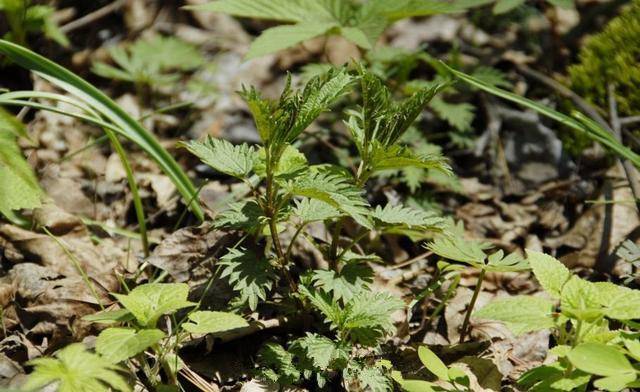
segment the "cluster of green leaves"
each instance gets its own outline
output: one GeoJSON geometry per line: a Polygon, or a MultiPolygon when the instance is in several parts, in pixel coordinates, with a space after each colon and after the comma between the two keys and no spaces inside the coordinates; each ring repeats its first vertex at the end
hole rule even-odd
{"type": "Polygon", "coordinates": [[[598,377],[593,384],[600,389],[615,391],[639,386],[638,372],[632,362],[640,360],[640,344],[637,334],[630,331],[636,327],[632,320],[640,318],[640,310],[637,305],[640,300],[640,291],[631,289],[608,282],[590,282],[572,274],[561,262],[550,256],[528,250],[527,259],[535,276],[548,296],[518,296],[495,300],[475,313],[473,317],[503,321],[516,335],[551,328],[558,345],[551,350],[559,358],[556,362],[536,368],[524,374],[518,383],[531,391],[584,390],[593,376],[598,377]]]}
{"type": "Polygon", "coordinates": [[[25,126],[17,119],[4,109],[0,108],[0,214],[17,221],[14,211],[22,209],[30,209],[39,207],[42,193],[32,169],[25,159],[17,142],[18,137],[28,138],[25,126]]]}
{"type": "Polygon", "coordinates": [[[63,46],[68,46],[69,42],[67,37],[59,28],[53,16],[55,9],[47,5],[31,5],[31,0],[0,0],[0,11],[4,14],[10,30],[3,38],[22,45],[26,45],[28,34],[43,34],[63,46]]]}
{"type": "Polygon", "coordinates": [[[344,382],[366,385],[378,382],[388,386],[390,381],[386,367],[373,365],[367,355],[355,354],[357,347],[376,348],[393,329],[389,314],[403,307],[402,302],[385,293],[372,293],[370,286],[374,274],[368,263],[379,260],[378,256],[354,253],[352,249],[363,237],[387,233],[413,235],[442,230],[445,222],[437,214],[400,205],[371,206],[363,194],[367,180],[387,170],[410,167],[429,168],[449,173],[447,162],[439,154],[417,155],[399,141],[439,89],[440,85],[423,89],[401,101],[394,101],[391,92],[378,77],[360,67],[330,70],[309,80],[301,90],[294,90],[289,81],[277,100],[264,99],[256,89],[246,89],[242,93],[254,118],[263,146],[235,145],[223,140],[211,139],[186,143],[185,147],[217,171],[243,181],[254,196],[235,204],[218,215],[213,223],[216,228],[245,231],[257,244],[232,250],[220,260],[221,276],[226,277],[238,295],[232,304],[254,310],[276,290],[283,290],[279,283],[284,281],[289,292],[284,298],[297,298],[297,305],[312,308],[327,324],[317,332],[289,343],[287,349],[274,343],[265,347],[262,357],[265,367],[262,377],[287,384],[313,379],[323,386],[331,374],[342,374],[344,382]],[[295,147],[296,139],[331,105],[352,91],[360,92],[362,104],[348,111],[347,125],[359,155],[356,169],[352,172],[342,167],[328,164],[310,164],[305,155],[295,147]],[[300,237],[304,236],[327,260],[330,268],[298,272],[291,251],[300,237]],[[318,243],[305,232],[311,223],[322,223],[333,236],[329,244],[318,243]],[[360,229],[348,242],[342,239],[343,226],[348,219],[360,229]],[[294,233],[285,249],[280,233],[288,230],[294,233]]]}
{"type": "Polygon", "coordinates": [[[579,63],[569,67],[568,71],[572,90],[602,108],[608,107],[609,85],[614,86],[614,95],[621,115],[638,115],[640,106],[640,70],[635,65],[640,54],[640,44],[637,38],[640,34],[640,1],[634,0],[617,17],[611,20],[603,31],[589,38],[579,52],[579,63]]]}
{"type": "Polygon", "coordinates": [[[60,391],[87,392],[116,390],[121,391],[132,391],[131,387],[124,377],[126,368],[120,365],[134,358],[143,369],[149,385],[156,387],[161,386],[160,369],[163,369],[170,384],[176,385],[176,381],[180,360],[176,353],[181,343],[188,334],[215,334],[248,326],[244,318],[235,314],[226,312],[191,310],[181,322],[176,322],[175,312],[181,309],[194,307],[199,304],[188,301],[189,288],[187,284],[151,283],[138,286],[126,294],[113,294],[123,308],[117,310],[103,311],[89,316],[85,316],[84,320],[102,324],[120,324],[104,329],[98,336],[95,343],[95,353],[90,352],[81,344],[74,344],[66,347],[57,353],[55,358],[41,358],[29,362],[35,367],[25,386],[27,390],[41,388],[56,382],[60,391]],[[173,326],[165,330],[160,329],[160,320],[163,315],[173,315],[166,320],[173,320],[173,326]],[[153,353],[153,364],[144,353],[150,349],[153,353]]]}
{"type": "Polygon", "coordinates": [[[204,64],[204,59],[196,47],[178,38],[156,35],[149,38],[140,39],[131,44],[124,46],[113,46],[109,48],[109,54],[116,66],[109,65],[103,62],[95,62],[92,69],[94,73],[107,79],[118,80],[132,83],[137,86],[151,87],[155,88],[172,85],[179,80],[184,72],[191,71],[204,64]]]}
{"type": "Polygon", "coordinates": [[[433,374],[442,383],[448,384],[451,388],[445,388],[433,382],[421,380],[405,379],[400,372],[394,371],[392,374],[393,379],[399,384],[404,391],[411,392],[429,392],[453,390],[456,391],[470,391],[470,382],[468,377],[460,368],[454,367],[448,367],[442,362],[438,356],[425,346],[418,347],[418,356],[423,366],[433,374]]]}

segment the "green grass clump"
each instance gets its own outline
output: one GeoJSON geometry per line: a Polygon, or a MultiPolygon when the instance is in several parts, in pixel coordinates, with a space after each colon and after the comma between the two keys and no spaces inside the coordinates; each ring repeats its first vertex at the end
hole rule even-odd
{"type": "Polygon", "coordinates": [[[610,22],[603,31],[589,38],[579,55],[579,63],[569,68],[569,75],[572,89],[599,107],[606,108],[608,104],[607,86],[611,82],[615,87],[615,97],[618,104],[618,109],[621,115],[632,115],[640,113],[640,67],[638,63],[640,56],[640,6],[640,0],[634,0],[621,14],[610,22]]]}

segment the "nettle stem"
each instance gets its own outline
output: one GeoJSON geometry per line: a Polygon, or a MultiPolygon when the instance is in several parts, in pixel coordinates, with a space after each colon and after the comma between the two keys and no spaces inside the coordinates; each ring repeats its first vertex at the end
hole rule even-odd
{"type": "Polygon", "coordinates": [[[463,343],[467,334],[469,326],[470,317],[472,313],[474,308],[481,289],[484,278],[486,272],[485,269],[481,269],[478,278],[477,283],[472,296],[471,301],[467,309],[460,333],[459,343],[463,343]]]}

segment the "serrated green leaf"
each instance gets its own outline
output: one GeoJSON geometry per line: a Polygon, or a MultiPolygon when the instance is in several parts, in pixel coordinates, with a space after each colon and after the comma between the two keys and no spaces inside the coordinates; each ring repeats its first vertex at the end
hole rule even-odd
{"type": "Polygon", "coordinates": [[[449,369],[431,350],[424,346],[420,346],[418,349],[418,354],[419,358],[422,363],[429,371],[435,375],[441,380],[449,380],[449,369]]]}
{"type": "Polygon", "coordinates": [[[569,271],[561,262],[550,256],[543,253],[527,250],[527,259],[532,269],[534,274],[545,291],[551,296],[556,299],[560,299],[560,294],[564,285],[572,275],[569,271]]]}
{"type": "Polygon", "coordinates": [[[219,0],[211,3],[187,7],[185,8],[201,11],[207,11],[225,13],[233,16],[260,19],[267,19],[286,22],[303,22],[326,21],[333,21],[335,17],[327,6],[328,1],[306,0],[219,0]]]}
{"type": "Polygon", "coordinates": [[[352,340],[365,346],[373,346],[377,344],[379,339],[395,331],[391,316],[392,313],[405,307],[405,305],[403,301],[387,293],[382,292],[372,293],[365,290],[359,293],[346,303],[343,311],[344,317],[341,328],[348,331],[352,340]]]}
{"type": "Polygon", "coordinates": [[[341,344],[326,337],[317,334],[307,333],[305,337],[297,339],[292,346],[298,346],[303,350],[306,357],[311,360],[312,366],[320,370],[325,371],[330,368],[339,369],[345,366],[349,360],[349,349],[348,345],[341,344]]]}
{"type": "Polygon", "coordinates": [[[621,286],[608,282],[596,282],[595,286],[599,293],[598,299],[600,304],[604,307],[604,312],[607,317],[611,319],[622,320],[628,320],[640,318],[640,310],[638,306],[640,302],[640,291],[621,286]]]}
{"type": "Polygon", "coordinates": [[[259,257],[252,251],[241,249],[231,249],[228,253],[220,259],[219,263],[223,268],[221,278],[228,277],[230,283],[235,291],[239,292],[239,297],[234,301],[238,305],[248,305],[251,310],[256,310],[259,300],[266,300],[267,291],[272,289],[276,276],[275,272],[272,266],[266,259],[259,257]]]}
{"type": "MultiPolygon", "coordinates": [[[[292,178],[300,174],[307,169],[308,165],[306,157],[298,149],[288,144],[284,149],[276,166],[273,170],[273,176],[283,179],[292,178]]],[[[254,170],[256,174],[262,177],[266,177],[265,154],[264,148],[260,148],[258,152],[259,158],[254,166],[254,170]]]]}
{"type": "Polygon", "coordinates": [[[190,313],[188,317],[190,321],[182,324],[182,328],[190,333],[207,334],[214,334],[248,326],[249,325],[243,317],[229,312],[209,311],[199,311],[190,313]]]}
{"type": "Polygon", "coordinates": [[[125,380],[118,372],[120,368],[101,357],[87,351],[83,344],[75,343],[64,348],[56,353],[56,358],[40,358],[32,360],[28,363],[35,367],[23,386],[23,390],[38,390],[53,383],[58,383],[57,390],[61,392],[108,392],[112,390],[127,392],[132,390],[125,380]]]}
{"type": "Polygon", "coordinates": [[[334,22],[324,23],[307,22],[291,25],[286,25],[273,27],[266,30],[257,38],[253,41],[245,58],[247,60],[255,58],[279,51],[293,46],[301,42],[324,34],[337,26],[334,22]]]}
{"type": "Polygon", "coordinates": [[[572,364],[577,368],[588,373],[603,376],[617,376],[627,374],[632,374],[636,372],[634,368],[625,356],[621,350],[613,346],[597,343],[584,343],[577,346],[568,353],[567,357],[572,364]]]}
{"type": "Polygon", "coordinates": [[[367,201],[362,196],[362,191],[350,183],[349,179],[339,173],[330,171],[310,171],[310,172],[296,178],[285,185],[287,191],[293,195],[316,199],[326,203],[352,217],[356,222],[365,227],[373,228],[366,216],[369,212],[367,201]]]}
{"type": "Polygon", "coordinates": [[[462,132],[470,131],[473,120],[475,116],[475,107],[468,103],[458,103],[456,104],[447,102],[436,96],[428,105],[435,111],[438,116],[448,122],[453,127],[462,132]]]}
{"type": "Polygon", "coordinates": [[[365,366],[356,373],[355,376],[361,389],[374,392],[389,392],[392,388],[391,382],[389,378],[380,367],[370,366],[365,366]]]}
{"type": "Polygon", "coordinates": [[[295,207],[293,211],[293,215],[298,217],[303,223],[308,223],[336,218],[345,215],[336,208],[325,202],[316,199],[304,198],[303,199],[295,201],[295,207]]]}
{"type": "Polygon", "coordinates": [[[312,280],[316,286],[321,288],[325,291],[332,294],[335,300],[343,299],[347,301],[353,298],[354,295],[364,289],[368,288],[373,279],[373,271],[367,264],[350,263],[343,266],[340,272],[329,270],[317,270],[313,272],[312,280]]]}
{"type": "Polygon", "coordinates": [[[138,354],[160,341],[166,335],[161,330],[155,329],[144,329],[137,331],[132,328],[108,328],[101,332],[96,341],[96,350],[102,357],[115,364],[121,362],[138,354]]]}
{"type": "Polygon", "coordinates": [[[140,325],[150,327],[154,327],[161,316],[186,307],[190,307],[196,304],[187,300],[189,289],[189,285],[182,283],[149,283],[138,286],[127,294],[113,294],[123,306],[133,314],[140,325]]]}
{"type": "Polygon", "coordinates": [[[374,172],[412,167],[424,169],[431,169],[439,171],[447,175],[451,175],[452,173],[447,159],[438,153],[424,154],[419,155],[412,152],[409,148],[397,145],[389,147],[384,147],[375,140],[372,144],[371,159],[372,165],[370,171],[374,172]]]}
{"type": "Polygon", "coordinates": [[[273,374],[272,381],[281,383],[289,386],[299,380],[301,376],[300,371],[296,368],[293,355],[285,350],[282,346],[274,343],[267,343],[259,350],[258,359],[260,365],[275,369],[275,373],[273,374]]]}
{"type": "Polygon", "coordinates": [[[552,315],[554,310],[554,304],[544,298],[529,296],[517,296],[515,297],[495,300],[473,314],[474,318],[479,318],[502,321],[516,335],[520,335],[524,333],[546,329],[555,327],[554,319],[552,315]]]}
{"type": "Polygon", "coordinates": [[[528,270],[530,267],[528,261],[521,256],[516,252],[510,254],[504,257],[504,251],[500,250],[488,256],[486,266],[484,267],[487,271],[496,272],[516,272],[528,270]]]}
{"type": "Polygon", "coordinates": [[[561,294],[561,307],[562,313],[568,315],[569,317],[592,322],[604,315],[604,310],[600,303],[601,299],[599,298],[600,294],[597,286],[593,283],[582,279],[576,276],[572,276],[567,283],[563,286],[561,294]]]}
{"type": "Polygon", "coordinates": [[[416,228],[424,230],[431,230],[440,231],[444,229],[445,220],[433,212],[429,212],[399,205],[394,206],[388,203],[384,208],[377,206],[371,216],[377,221],[378,225],[382,227],[387,225],[392,226],[402,226],[410,228],[416,228]]]}
{"type": "Polygon", "coordinates": [[[262,227],[267,223],[264,213],[258,204],[252,200],[245,200],[244,202],[232,203],[228,205],[229,208],[215,217],[214,222],[214,228],[222,228],[238,230],[242,230],[253,235],[262,231],[262,227]]]}
{"type": "Polygon", "coordinates": [[[226,140],[208,137],[203,141],[192,141],[190,142],[181,144],[208,165],[218,171],[237,178],[243,179],[247,177],[252,170],[258,158],[258,156],[254,148],[244,144],[235,146],[226,140]]]}

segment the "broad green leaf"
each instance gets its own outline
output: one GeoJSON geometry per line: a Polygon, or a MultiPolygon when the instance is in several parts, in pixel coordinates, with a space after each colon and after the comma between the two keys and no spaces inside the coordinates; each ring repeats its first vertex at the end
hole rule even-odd
{"type": "Polygon", "coordinates": [[[640,156],[633,151],[616,140],[614,136],[597,124],[590,120],[580,112],[573,112],[573,118],[556,111],[548,107],[528,99],[488,84],[473,77],[453,69],[443,63],[441,64],[460,79],[473,86],[485,91],[533,110],[543,115],[559,122],[566,126],[585,133],[592,139],[600,143],[614,152],[619,156],[627,159],[632,162],[635,166],[640,168],[640,156]]]}
{"type": "Polygon", "coordinates": [[[365,366],[352,373],[357,380],[358,384],[363,391],[380,392],[386,392],[391,390],[392,386],[390,380],[384,372],[383,369],[377,366],[365,366]]]}
{"type": "Polygon", "coordinates": [[[600,294],[597,287],[594,283],[584,280],[576,276],[572,276],[567,283],[563,286],[561,294],[561,307],[562,313],[568,315],[569,317],[592,322],[602,316],[604,311],[600,303],[600,294]]]}
{"type": "MultiPolygon", "coordinates": [[[[163,171],[172,181],[198,219],[203,220],[204,215],[199,203],[191,201],[196,200],[196,189],[169,152],[161,146],[157,139],[119,106],[98,89],[70,71],[51,61],[23,47],[4,40],[0,40],[0,52],[19,65],[35,72],[55,85],[80,99],[116,127],[117,131],[137,145],[156,161],[163,171]]],[[[0,104],[2,104],[4,94],[0,94],[0,104]]]]}
{"type": "Polygon", "coordinates": [[[357,188],[342,174],[330,171],[311,171],[285,184],[287,191],[293,195],[316,199],[326,203],[352,217],[356,222],[365,227],[372,228],[371,224],[367,218],[369,211],[367,201],[363,198],[361,190],[357,188]]]}
{"type": "Polygon", "coordinates": [[[365,346],[375,346],[380,338],[395,331],[391,316],[392,313],[405,307],[405,305],[403,301],[387,293],[382,292],[372,293],[366,290],[359,293],[346,303],[343,311],[344,317],[341,328],[349,332],[350,339],[365,346]]]}
{"type": "Polygon", "coordinates": [[[640,341],[631,339],[624,339],[624,344],[628,351],[629,351],[629,355],[631,356],[638,361],[640,361],[640,341]]]}
{"type": "Polygon", "coordinates": [[[338,26],[332,22],[326,23],[306,22],[297,24],[278,26],[267,29],[257,38],[253,41],[245,58],[248,60],[279,51],[283,49],[291,47],[301,42],[324,34],[338,26]]]}
{"type": "Polygon", "coordinates": [[[232,203],[228,205],[229,208],[215,217],[214,224],[214,228],[224,228],[228,229],[241,230],[251,234],[260,233],[264,225],[268,223],[263,211],[257,203],[253,200],[246,200],[236,203],[232,203]]]}
{"type": "Polygon", "coordinates": [[[214,334],[248,326],[249,325],[243,317],[229,312],[209,311],[199,311],[190,313],[188,317],[190,321],[182,324],[182,328],[190,333],[207,334],[214,334]]]}
{"type": "MultiPolygon", "coordinates": [[[[273,171],[274,176],[283,179],[292,178],[306,170],[308,166],[307,160],[304,154],[294,147],[290,145],[287,145],[282,153],[274,170],[273,171]]],[[[266,177],[265,156],[265,152],[264,148],[260,148],[258,152],[259,159],[257,161],[254,168],[256,174],[262,177],[266,177]]]]}
{"type": "Polygon", "coordinates": [[[293,211],[293,215],[299,218],[304,223],[309,223],[318,221],[322,221],[339,217],[343,215],[338,209],[327,203],[316,199],[304,198],[303,199],[295,201],[295,207],[293,211]]]}
{"type": "Polygon", "coordinates": [[[420,346],[418,349],[418,355],[422,363],[429,371],[435,375],[441,380],[449,380],[449,370],[447,366],[437,357],[438,356],[425,346],[420,346]]]}
{"type": "Polygon", "coordinates": [[[373,270],[368,265],[359,263],[348,263],[342,267],[339,272],[331,270],[317,270],[313,272],[312,279],[315,285],[321,288],[325,291],[332,294],[335,300],[343,299],[347,301],[351,299],[357,293],[368,288],[373,279],[373,270]]]}
{"type": "Polygon", "coordinates": [[[161,316],[186,307],[190,307],[196,304],[187,300],[189,289],[189,285],[182,283],[149,283],[138,286],[127,294],[113,294],[123,306],[133,314],[140,325],[148,327],[154,327],[161,316]]]}
{"type": "Polygon", "coordinates": [[[605,309],[605,315],[609,318],[619,320],[628,320],[640,318],[640,291],[621,286],[608,282],[596,282],[595,286],[599,293],[598,298],[600,303],[605,309]]]}
{"type": "Polygon", "coordinates": [[[531,296],[517,296],[515,297],[495,300],[473,314],[474,318],[481,318],[502,321],[516,335],[555,327],[554,319],[552,315],[554,310],[554,304],[543,298],[531,296]]]}
{"type": "Polygon", "coordinates": [[[623,374],[610,376],[598,379],[594,382],[594,386],[600,389],[608,391],[620,391],[626,388],[629,384],[634,382],[637,378],[637,374],[633,373],[627,373],[623,374]]]}
{"type": "Polygon", "coordinates": [[[584,343],[577,346],[566,355],[569,361],[577,368],[588,373],[603,376],[618,376],[626,374],[635,373],[635,369],[627,359],[622,351],[616,347],[599,343],[584,343]]]}
{"type": "Polygon", "coordinates": [[[43,194],[32,168],[25,159],[20,148],[17,143],[16,137],[28,137],[25,126],[9,113],[0,107],[0,214],[11,216],[13,210],[37,208],[41,206],[41,198],[43,194]]]}
{"type": "Polygon", "coordinates": [[[406,147],[397,145],[386,147],[375,141],[372,144],[371,158],[370,159],[372,164],[370,170],[374,172],[412,167],[424,169],[433,169],[448,175],[453,174],[447,160],[440,153],[421,154],[417,154],[406,147]]]}
{"type": "Polygon", "coordinates": [[[218,171],[237,178],[245,179],[252,170],[258,158],[258,156],[254,148],[244,144],[235,146],[226,140],[209,137],[203,141],[193,141],[183,144],[188,150],[214,169],[218,171]]]}
{"type": "Polygon", "coordinates": [[[120,368],[98,355],[88,352],[82,343],[76,343],[67,346],[55,354],[56,358],[37,358],[28,363],[35,368],[23,386],[23,390],[40,390],[46,386],[58,382],[57,392],[108,392],[114,390],[122,392],[127,392],[133,390],[118,372],[120,368]]]}
{"type": "Polygon", "coordinates": [[[276,279],[276,275],[273,266],[263,257],[259,257],[252,251],[241,249],[230,249],[229,253],[222,257],[218,263],[223,267],[221,278],[227,277],[233,289],[239,293],[239,296],[234,300],[234,304],[239,306],[244,305],[248,305],[251,310],[256,310],[259,300],[265,301],[267,298],[267,291],[271,289],[276,279]]]}
{"type": "Polygon", "coordinates": [[[161,330],[155,329],[142,329],[138,331],[132,328],[108,328],[101,332],[96,341],[96,351],[104,358],[115,364],[130,358],[152,346],[161,340],[166,335],[161,330]]]}
{"type": "Polygon", "coordinates": [[[550,256],[543,253],[527,250],[527,259],[532,269],[534,274],[545,291],[551,296],[556,299],[560,299],[560,294],[564,285],[569,279],[571,275],[569,271],[561,262],[550,256]]]}
{"type": "Polygon", "coordinates": [[[314,367],[321,371],[325,371],[329,368],[341,368],[345,366],[349,360],[350,346],[336,342],[326,337],[317,334],[307,333],[305,337],[298,339],[293,343],[292,347],[298,346],[303,350],[306,357],[310,359],[314,367]]]}

